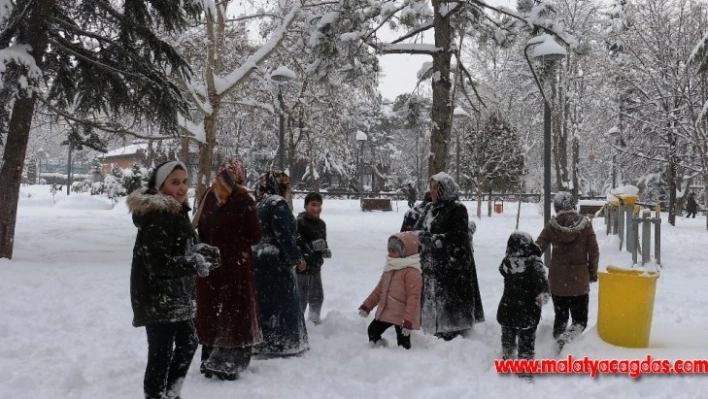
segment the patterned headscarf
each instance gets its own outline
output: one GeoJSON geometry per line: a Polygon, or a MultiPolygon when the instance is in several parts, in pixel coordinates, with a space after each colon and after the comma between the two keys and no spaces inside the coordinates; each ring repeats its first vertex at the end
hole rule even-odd
{"type": "Polygon", "coordinates": [[[256,200],[259,201],[270,195],[278,195],[284,197],[288,196],[289,190],[290,178],[285,172],[278,170],[270,170],[259,177],[257,190],[256,193],[256,200]]]}
{"type": "Polygon", "coordinates": [[[232,159],[223,163],[217,171],[216,178],[212,185],[212,189],[217,199],[218,204],[222,205],[227,202],[236,186],[245,184],[245,168],[241,162],[232,159]]]}

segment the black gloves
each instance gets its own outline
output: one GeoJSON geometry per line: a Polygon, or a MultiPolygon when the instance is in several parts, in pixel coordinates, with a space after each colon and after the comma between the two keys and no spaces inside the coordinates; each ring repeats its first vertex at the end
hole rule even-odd
{"type": "Polygon", "coordinates": [[[192,248],[191,255],[188,255],[188,258],[196,263],[197,274],[201,277],[205,277],[209,275],[210,271],[220,266],[221,262],[220,251],[218,247],[213,246],[203,243],[198,243],[192,248]]]}
{"type": "Polygon", "coordinates": [[[428,232],[420,232],[418,236],[420,246],[430,247],[432,243],[432,234],[428,232]]]}

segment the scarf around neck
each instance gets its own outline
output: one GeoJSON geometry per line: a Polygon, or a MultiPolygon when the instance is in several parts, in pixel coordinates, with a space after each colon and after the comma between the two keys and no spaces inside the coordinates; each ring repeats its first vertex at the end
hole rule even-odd
{"type": "Polygon", "coordinates": [[[415,270],[421,271],[420,260],[419,254],[415,254],[410,256],[402,258],[396,258],[386,257],[386,262],[384,268],[384,272],[399,270],[407,267],[411,267],[417,269],[415,270]]]}

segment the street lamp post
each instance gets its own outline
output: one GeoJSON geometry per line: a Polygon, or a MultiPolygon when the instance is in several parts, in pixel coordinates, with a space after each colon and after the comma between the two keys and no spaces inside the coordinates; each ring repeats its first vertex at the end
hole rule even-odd
{"type": "Polygon", "coordinates": [[[613,146],[612,153],[612,189],[617,188],[617,149],[613,147],[618,144],[620,136],[620,132],[618,126],[614,126],[608,131],[607,135],[612,139],[611,142],[613,146]]]}
{"type": "MultiPolygon", "coordinates": [[[[550,219],[551,211],[551,147],[552,143],[551,132],[551,104],[545,93],[543,87],[529,58],[528,50],[531,46],[535,46],[532,55],[534,59],[543,63],[551,70],[555,61],[563,59],[567,54],[565,48],[561,46],[548,33],[540,36],[535,37],[528,41],[524,49],[524,54],[537,86],[544,100],[544,227],[550,219]]],[[[544,264],[550,265],[550,251],[546,250],[544,257],[544,264]]]]}
{"type": "Polygon", "coordinates": [[[276,82],[278,86],[278,94],[277,96],[279,104],[279,133],[278,156],[278,166],[280,170],[285,170],[285,105],[282,93],[282,84],[290,81],[296,78],[296,74],[291,70],[284,66],[280,66],[270,74],[270,79],[276,82]]]}
{"type": "Polygon", "coordinates": [[[363,151],[365,142],[368,140],[368,136],[362,131],[357,131],[356,136],[356,141],[360,144],[359,159],[359,199],[363,198],[363,151]]]}

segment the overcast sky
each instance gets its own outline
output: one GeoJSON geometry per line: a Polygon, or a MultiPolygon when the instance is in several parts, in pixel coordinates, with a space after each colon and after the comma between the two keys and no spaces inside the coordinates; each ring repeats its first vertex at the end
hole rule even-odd
{"type": "MultiPolygon", "coordinates": [[[[379,88],[384,98],[393,99],[403,93],[409,93],[414,89],[416,82],[416,74],[424,62],[432,62],[432,57],[424,55],[386,55],[379,57],[380,61],[380,65],[383,73],[380,79],[379,88]]],[[[487,2],[492,5],[502,5],[514,9],[516,8],[516,0],[488,0],[487,2]]],[[[425,32],[424,42],[433,43],[433,31],[425,32]]]]}

